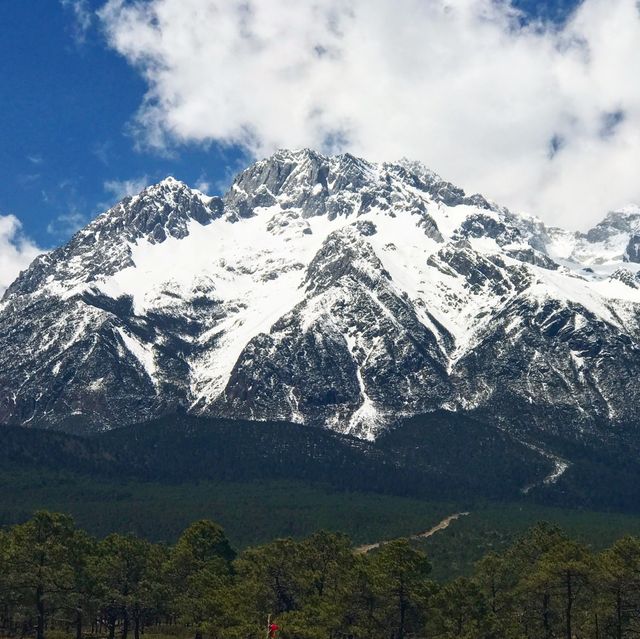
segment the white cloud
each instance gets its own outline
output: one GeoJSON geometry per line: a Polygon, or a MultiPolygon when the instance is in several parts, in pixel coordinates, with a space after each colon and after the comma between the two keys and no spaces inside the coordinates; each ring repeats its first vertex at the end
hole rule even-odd
{"type": "Polygon", "coordinates": [[[112,180],[104,182],[104,188],[106,192],[110,193],[115,201],[119,201],[128,196],[138,195],[150,182],[148,176],[141,176],[143,177],[123,180],[112,180]]]}
{"type": "Polygon", "coordinates": [[[0,296],[22,270],[24,270],[37,255],[42,252],[34,243],[22,234],[20,221],[13,215],[0,215],[0,296]]]}
{"type": "Polygon", "coordinates": [[[195,188],[203,193],[207,194],[211,191],[212,187],[211,183],[205,179],[204,178],[200,178],[196,183],[195,188]]]}
{"type": "Polygon", "coordinates": [[[59,0],[63,8],[71,12],[73,19],[73,36],[78,44],[84,44],[87,34],[91,27],[94,19],[94,14],[89,6],[88,0],[59,0]]]}
{"type": "Polygon", "coordinates": [[[640,81],[640,11],[635,0],[585,0],[565,25],[523,25],[508,0],[319,0],[293,3],[286,0],[149,0],[143,1],[109,0],[99,12],[111,45],[141,71],[150,87],[136,119],[147,143],[161,148],[172,144],[215,140],[244,146],[252,155],[263,156],[278,147],[313,147],[323,151],[346,150],[374,159],[416,158],[466,189],[480,192],[512,208],[534,212],[550,222],[583,228],[600,219],[605,211],[640,199],[640,81]]]}

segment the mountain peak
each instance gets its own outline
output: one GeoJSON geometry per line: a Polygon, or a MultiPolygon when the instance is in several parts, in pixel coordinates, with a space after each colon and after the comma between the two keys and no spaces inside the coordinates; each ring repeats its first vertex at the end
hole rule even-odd
{"type": "Polygon", "coordinates": [[[607,225],[624,232],[634,231],[640,229],[640,206],[631,204],[609,212],[605,217],[597,226],[602,226],[607,225]]]}
{"type": "Polygon", "coordinates": [[[173,177],[168,177],[158,183],[147,187],[138,195],[126,197],[75,234],[67,244],[35,260],[5,292],[5,299],[13,295],[31,293],[46,282],[67,289],[116,272],[133,264],[131,257],[131,246],[141,240],[145,240],[152,244],[162,243],[169,237],[180,239],[188,235],[192,223],[207,225],[222,213],[222,202],[220,198],[204,196],[173,177]]]}
{"type": "Polygon", "coordinates": [[[180,191],[187,191],[192,193],[196,193],[196,191],[192,189],[185,183],[170,175],[158,182],[145,187],[138,196],[145,194],[154,197],[160,197],[164,194],[180,191]]]}
{"type": "Polygon", "coordinates": [[[410,159],[406,157],[403,157],[395,163],[409,172],[418,176],[428,183],[433,182],[444,182],[445,180],[438,174],[429,168],[423,163],[421,161],[410,159]]]}
{"type": "Polygon", "coordinates": [[[176,186],[186,186],[186,184],[172,176],[173,175],[169,175],[164,178],[164,179],[160,181],[157,185],[166,185],[171,187],[176,186]]]}
{"type": "Polygon", "coordinates": [[[598,246],[605,252],[617,259],[622,259],[627,262],[640,262],[640,207],[633,205],[628,206],[609,212],[604,219],[586,233],[584,237],[589,244],[598,246]]]}
{"type": "Polygon", "coordinates": [[[32,424],[63,424],[70,415],[82,414],[93,427],[108,427],[163,414],[178,407],[198,413],[298,421],[369,436],[401,414],[415,414],[445,406],[487,410],[511,405],[516,414],[557,404],[580,421],[614,412],[621,419],[634,413],[640,394],[635,381],[640,373],[637,356],[640,340],[640,289],[635,284],[640,245],[631,229],[637,216],[634,206],[611,214],[598,228],[607,237],[599,243],[512,213],[446,181],[419,162],[372,163],[350,154],[327,156],[308,149],[281,150],[241,171],[223,198],[207,197],[171,176],[121,201],[76,234],[68,244],[38,259],[11,286],[0,309],[0,331],[12,339],[1,359],[6,387],[0,386],[0,420],[32,424]]]}

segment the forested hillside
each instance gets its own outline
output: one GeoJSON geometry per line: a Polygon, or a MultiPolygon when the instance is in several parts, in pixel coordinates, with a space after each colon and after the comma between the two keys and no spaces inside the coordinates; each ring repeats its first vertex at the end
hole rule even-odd
{"type": "Polygon", "coordinates": [[[287,536],[299,540],[320,529],[346,534],[358,545],[420,533],[454,512],[471,511],[469,516],[421,544],[433,563],[432,577],[441,583],[454,576],[470,574],[474,562],[487,552],[504,550],[529,527],[541,520],[558,523],[572,535],[600,550],[625,534],[640,535],[636,495],[639,484],[625,465],[591,463],[596,453],[583,448],[584,462],[579,461],[578,447],[567,454],[573,464],[555,484],[543,483],[553,465],[483,420],[440,413],[410,419],[372,443],[296,424],[205,419],[177,415],[84,439],[61,433],[6,427],[0,428],[0,527],[21,524],[39,509],[69,513],[86,531],[100,538],[112,533],[133,534],[153,542],[174,543],[189,523],[206,517],[222,524],[235,548],[242,549],[287,536]],[[622,499],[631,512],[615,513],[622,499]],[[534,481],[539,483],[525,495],[520,489],[534,481]],[[588,479],[586,485],[572,478],[588,479]],[[625,481],[614,479],[627,473],[625,481]]]}
{"type": "Polygon", "coordinates": [[[595,552],[548,524],[538,524],[503,552],[486,554],[476,565],[472,575],[439,584],[430,578],[431,567],[428,556],[405,540],[395,540],[370,553],[356,552],[347,536],[320,531],[301,541],[285,538],[236,553],[219,525],[203,519],[187,527],[174,546],[155,544],[132,535],[112,534],[98,541],[76,527],[68,516],[41,511],[28,521],[0,532],[0,633],[12,637],[35,633],[36,639],[72,637],[139,638],[143,632],[150,637],[171,636],[213,639],[259,639],[265,636],[268,617],[279,625],[282,639],[365,638],[523,639],[528,638],[635,637],[640,629],[640,539],[625,537],[603,552],[595,552]]]}
{"type": "Polygon", "coordinates": [[[101,477],[128,477],[141,481],[192,482],[200,480],[247,481],[283,479],[317,482],[348,490],[357,490],[433,499],[466,498],[478,496],[502,499],[520,497],[522,487],[542,479],[552,467],[549,461],[490,424],[451,413],[441,412],[407,421],[377,442],[368,442],[322,429],[286,422],[258,421],[203,418],[177,414],[84,438],[61,433],[0,426],[0,459],[31,467],[79,472],[101,477]],[[458,460],[465,455],[465,472],[461,472],[458,460]]]}

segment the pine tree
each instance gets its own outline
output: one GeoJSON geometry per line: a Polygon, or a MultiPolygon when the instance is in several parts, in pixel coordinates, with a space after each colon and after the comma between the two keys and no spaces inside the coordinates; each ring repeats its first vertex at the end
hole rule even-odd
{"type": "Polygon", "coordinates": [[[219,628],[230,623],[227,616],[231,606],[228,595],[232,587],[232,568],[231,563],[235,555],[222,528],[213,522],[202,520],[194,523],[185,530],[172,550],[166,566],[168,581],[171,585],[174,593],[174,609],[182,622],[194,627],[196,639],[201,639],[203,632],[207,631],[212,637],[218,637],[219,628]]]}
{"type": "Polygon", "coordinates": [[[67,516],[39,510],[29,522],[14,527],[8,535],[8,544],[3,554],[11,590],[14,594],[16,603],[35,618],[36,639],[44,639],[48,618],[52,610],[64,606],[64,598],[72,594],[75,586],[73,565],[75,530],[73,520],[67,516]]]}
{"type": "Polygon", "coordinates": [[[378,551],[369,555],[369,565],[375,590],[378,595],[385,628],[395,639],[404,639],[409,631],[418,632],[424,625],[424,611],[426,607],[426,601],[430,592],[430,585],[427,579],[432,568],[425,554],[411,546],[407,540],[396,540],[386,544],[378,551]]]}
{"type": "Polygon", "coordinates": [[[636,637],[640,632],[640,540],[630,537],[626,537],[617,541],[614,546],[601,554],[598,559],[598,586],[601,617],[599,621],[599,631],[617,639],[625,637],[636,637]]]}
{"type": "Polygon", "coordinates": [[[139,626],[143,611],[147,610],[149,598],[148,578],[149,570],[148,561],[153,555],[153,547],[149,542],[131,535],[112,534],[99,542],[89,572],[97,587],[101,613],[107,625],[111,639],[115,636],[116,624],[121,621],[121,639],[127,639],[132,626],[137,639],[139,635],[139,626]]]}

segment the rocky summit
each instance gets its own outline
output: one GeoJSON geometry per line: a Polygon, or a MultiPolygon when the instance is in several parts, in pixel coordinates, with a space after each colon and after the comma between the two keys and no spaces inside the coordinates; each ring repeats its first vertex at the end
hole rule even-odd
{"type": "Polygon", "coordinates": [[[537,219],[517,214],[452,185],[422,165],[408,161],[374,164],[347,154],[329,157],[304,150],[278,152],[241,172],[223,197],[209,197],[170,177],[122,201],[77,233],[67,245],[38,257],[7,290],[0,305],[0,422],[81,432],[109,429],[173,413],[306,423],[371,440],[401,418],[441,409],[482,415],[512,432],[543,432],[566,437],[608,437],[633,433],[640,396],[640,208],[632,207],[610,213],[585,235],[547,226],[537,219]]]}

